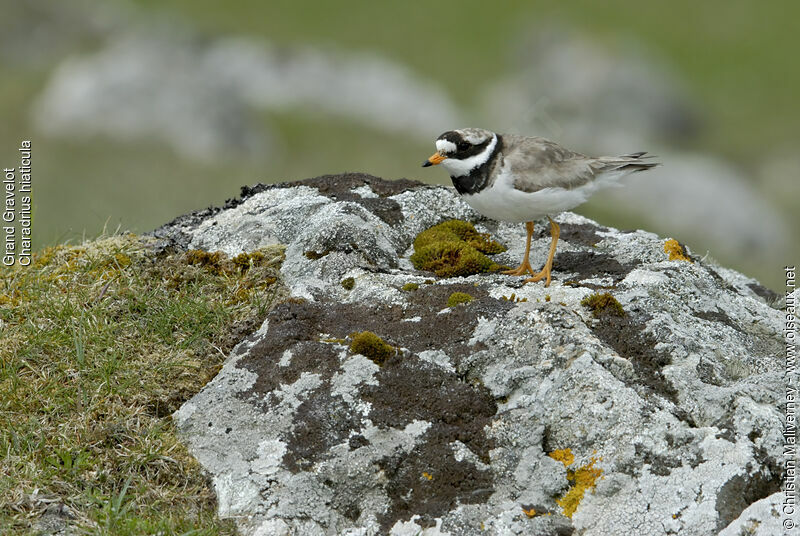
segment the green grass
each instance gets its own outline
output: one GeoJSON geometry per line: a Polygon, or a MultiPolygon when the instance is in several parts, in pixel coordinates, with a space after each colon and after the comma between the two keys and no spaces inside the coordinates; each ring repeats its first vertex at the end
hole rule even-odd
{"type": "Polygon", "coordinates": [[[144,239],[128,234],[102,238],[79,246],[60,246],[39,251],[31,267],[0,271],[0,319],[2,323],[0,366],[0,534],[36,534],[37,523],[53,517],[53,509],[68,509],[68,524],[87,534],[108,535],[163,534],[224,535],[236,533],[232,523],[215,518],[215,498],[196,461],[179,441],[169,415],[213,377],[231,348],[245,333],[258,327],[272,304],[283,292],[277,276],[283,252],[277,247],[233,259],[217,256],[208,261],[201,252],[155,254],[144,239]]]}

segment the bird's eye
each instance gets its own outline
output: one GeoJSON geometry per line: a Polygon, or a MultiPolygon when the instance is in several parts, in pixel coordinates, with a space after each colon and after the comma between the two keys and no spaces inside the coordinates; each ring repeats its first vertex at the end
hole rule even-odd
{"type": "Polygon", "coordinates": [[[459,142],[457,145],[457,149],[460,151],[466,151],[470,146],[471,145],[466,142],[459,142]]]}

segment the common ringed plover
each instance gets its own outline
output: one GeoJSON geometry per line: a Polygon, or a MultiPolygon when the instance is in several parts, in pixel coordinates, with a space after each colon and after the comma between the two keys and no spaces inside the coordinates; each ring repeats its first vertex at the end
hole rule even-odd
{"type": "Polygon", "coordinates": [[[551,216],[573,208],[583,203],[599,189],[613,185],[623,176],[655,167],[658,163],[644,162],[645,152],[632,153],[620,156],[590,157],[569,150],[541,137],[531,137],[509,134],[498,134],[481,128],[466,128],[443,133],[436,141],[437,152],[423,163],[423,167],[442,164],[449,173],[456,190],[473,209],[492,219],[513,222],[526,222],[527,236],[524,258],[518,268],[502,272],[509,275],[523,275],[529,272],[532,276],[523,283],[545,280],[545,288],[551,283],[551,271],[560,229],[551,216]],[[529,261],[530,246],[535,220],[544,216],[549,218],[552,241],[546,263],[540,272],[534,273],[529,261]]]}

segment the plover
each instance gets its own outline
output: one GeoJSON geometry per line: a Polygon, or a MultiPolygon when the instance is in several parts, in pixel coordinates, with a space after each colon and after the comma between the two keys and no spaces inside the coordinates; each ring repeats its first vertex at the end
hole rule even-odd
{"type": "Polygon", "coordinates": [[[529,272],[532,276],[523,283],[534,282],[544,279],[546,288],[550,284],[552,266],[560,231],[558,224],[550,217],[582,204],[597,190],[612,185],[629,173],[651,169],[659,164],[642,161],[647,153],[641,152],[611,157],[590,157],[571,151],[543,138],[506,134],[498,134],[481,128],[466,128],[446,132],[436,139],[437,152],[423,163],[423,167],[442,164],[449,173],[456,190],[472,208],[489,218],[512,222],[526,222],[527,236],[524,256],[519,268],[502,272],[509,275],[523,275],[529,272]],[[542,270],[535,274],[528,260],[535,219],[548,216],[552,238],[548,257],[542,270]]]}

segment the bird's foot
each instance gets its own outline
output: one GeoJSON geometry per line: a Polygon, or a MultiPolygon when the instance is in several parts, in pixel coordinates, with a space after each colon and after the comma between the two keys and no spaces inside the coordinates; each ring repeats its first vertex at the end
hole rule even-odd
{"type": "Polygon", "coordinates": [[[544,287],[549,287],[551,280],[551,267],[548,263],[539,273],[535,274],[531,277],[524,280],[523,284],[531,282],[537,282],[543,279],[546,279],[544,287]]]}
{"type": "Polygon", "coordinates": [[[505,275],[518,276],[525,275],[528,271],[532,275],[534,275],[534,272],[529,262],[526,260],[521,263],[520,266],[515,269],[507,270],[500,272],[505,275]]]}

